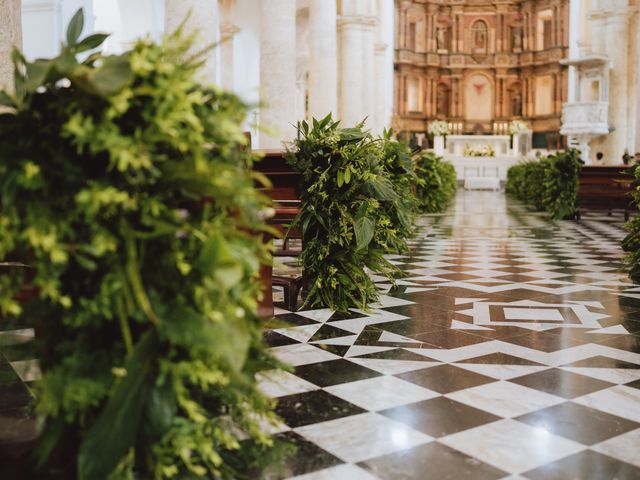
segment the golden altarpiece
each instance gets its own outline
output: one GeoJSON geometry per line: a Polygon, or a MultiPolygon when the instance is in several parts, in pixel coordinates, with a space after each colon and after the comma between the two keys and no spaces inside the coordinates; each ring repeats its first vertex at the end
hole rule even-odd
{"type": "Polygon", "coordinates": [[[554,148],[559,141],[562,107],[567,98],[568,72],[559,61],[568,56],[568,22],[569,0],[396,0],[395,103],[393,126],[397,132],[425,133],[431,120],[440,119],[450,122],[454,133],[477,134],[499,133],[511,119],[523,119],[534,132],[534,146],[554,148]]]}

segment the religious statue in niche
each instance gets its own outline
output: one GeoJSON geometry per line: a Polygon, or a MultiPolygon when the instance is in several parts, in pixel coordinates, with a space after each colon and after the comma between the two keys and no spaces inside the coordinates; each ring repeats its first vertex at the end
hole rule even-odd
{"type": "Polygon", "coordinates": [[[512,28],[512,49],[514,52],[518,52],[522,50],[522,28],[520,27],[516,27],[512,28]]]}
{"type": "Polygon", "coordinates": [[[522,116],[522,99],[521,95],[519,91],[517,91],[513,93],[512,100],[512,113],[514,117],[518,117],[522,116]]]}
{"type": "Polygon", "coordinates": [[[438,27],[436,31],[437,49],[438,50],[447,50],[446,38],[447,36],[447,28],[445,27],[438,27]]]}
{"type": "Polygon", "coordinates": [[[472,31],[472,53],[479,53],[483,54],[487,52],[488,36],[488,29],[486,24],[483,20],[478,20],[473,24],[472,31]]]}
{"type": "Polygon", "coordinates": [[[447,86],[443,84],[439,84],[437,87],[437,104],[436,106],[437,110],[437,114],[445,117],[449,117],[449,100],[450,102],[449,90],[447,86]]]}

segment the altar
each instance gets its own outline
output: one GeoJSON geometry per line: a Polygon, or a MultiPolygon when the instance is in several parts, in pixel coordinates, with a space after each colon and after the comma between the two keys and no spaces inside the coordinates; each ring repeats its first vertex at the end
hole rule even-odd
{"type": "Polygon", "coordinates": [[[511,137],[508,135],[448,135],[446,138],[446,153],[458,156],[465,155],[465,151],[482,149],[488,146],[493,150],[493,156],[505,156],[510,155],[512,150],[511,145],[511,137]]]}
{"type": "Polygon", "coordinates": [[[441,155],[454,166],[458,179],[466,185],[487,185],[491,184],[491,188],[505,180],[508,169],[526,157],[531,151],[532,132],[527,129],[511,135],[470,135],[456,134],[443,137],[436,137],[435,146],[436,154],[441,155]]]}

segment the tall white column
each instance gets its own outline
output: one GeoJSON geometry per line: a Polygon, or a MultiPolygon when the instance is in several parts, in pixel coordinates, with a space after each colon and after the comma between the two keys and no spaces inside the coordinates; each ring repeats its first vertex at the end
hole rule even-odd
{"type": "Polygon", "coordinates": [[[260,127],[268,130],[260,132],[260,147],[274,149],[282,147],[282,142],[292,139],[295,135],[294,123],[295,125],[296,59],[295,43],[296,37],[296,0],[262,0],[260,12],[262,21],[261,28],[261,45],[260,68],[261,100],[263,106],[260,111],[260,127]]]}
{"type": "MultiPolygon", "coordinates": [[[[579,44],[579,29],[581,19],[585,20],[581,13],[581,0],[570,0],[569,11],[569,58],[576,58],[580,55],[579,44]]],[[[568,72],[568,101],[575,101],[576,98],[577,80],[576,70],[574,66],[570,66],[568,72]]]]}
{"type": "Polygon", "coordinates": [[[378,132],[390,127],[393,114],[394,100],[394,54],[393,47],[395,38],[394,29],[394,22],[395,6],[393,0],[377,0],[377,12],[378,24],[376,28],[375,63],[375,124],[378,132]]]}
{"type": "Polygon", "coordinates": [[[376,128],[375,132],[378,133],[388,126],[386,116],[386,99],[387,85],[389,80],[388,75],[394,72],[387,72],[386,52],[389,46],[385,43],[377,43],[375,46],[375,85],[374,108],[374,120],[372,124],[376,128]]]}
{"type": "Polygon", "coordinates": [[[220,47],[220,76],[221,84],[225,90],[233,91],[234,87],[234,35],[241,30],[233,23],[233,12],[236,0],[220,0],[220,39],[221,43],[220,47]]]}
{"type": "MultiPolygon", "coordinates": [[[[185,27],[185,34],[197,33],[197,40],[192,48],[195,53],[216,44],[219,38],[219,23],[218,0],[165,0],[165,34],[173,33],[189,14],[185,27]]],[[[207,52],[205,62],[199,73],[201,81],[211,84],[216,83],[217,48],[207,52]]]]}
{"type": "Polygon", "coordinates": [[[13,65],[11,59],[11,53],[14,47],[22,48],[21,8],[21,0],[0,0],[0,89],[6,88],[13,89],[13,65]]]}
{"type": "Polygon", "coordinates": [[[364,19],[362,29],[362,46],[363,66],[361,74],[361,81],[363,100],[363,113],[362,118],[367,117],[367,127],[376,133],[378,129],[376,122],[376,116],[375,114],[377,107],[375,95],[375,85],[378,80],[376,77],[375,62],[375,27],[377,22],[375,17],[368,16],[364,19]]]}
{"type": "Polygon", "coordinates": [[[339,106],[340,117],[343,126],[352,126],[362,120],[364,110],[363,106],[362,77],[364,66],[362,50],[363,38],[362,30],[363,26],[363,18],[356,16],[342,16],[338,21],[340,36],[340,46],[341,50],[340,61],[340,83],[339,106]]]}
{"type": "Polygon", "coordinates": [[[321,118],[330,112],[337,118],[337,89],[338,85],[337,72],[337,17],[335,0],[311,0],[309,10],[309,112],[312,117],[321,118]]]}
{"type": "Polygon", "coordinates": [[[629,71],[629,19],[631,11],[628,7],[621,6],[623,2],[616,0],[608,2],[601,0],[599,9],[591,13],[594,37],[593,43],[594,51],[606,54],[609,58],[612,66],[609,79],[609,125],[614,130],[607,135],[601,147],[605,163],[610,164],[618,164],[622,162],[622,156],[626,148],[630,148],[627,131],[628,127],[627,105],[629,101],[628,79],[629,71]]]}
{"type": "Polygon", "coordinates": [[[629,123],[628,128],[628,146],[629,152],[632,156],[636,152],[640,152],[640,131],[640,38],[640,8],[636,6],[636,10],[631,19],[631,25],[629,37],[630,44],[628,62],[629,60],[629,70],[628,87],[629,91],[628,114],[629,123]]]}
{"type": "Polygon", "coordinates": [[[635,86],[637,95],[636,114],[636,138],[635,151],[636,153],[640,152],[640,85],[637,84],[640,82],[640,10],[636,14],[636,30],[635,35],[636,55],[634,59],[636,68],[636,75],[637,81],[635,86]]]}

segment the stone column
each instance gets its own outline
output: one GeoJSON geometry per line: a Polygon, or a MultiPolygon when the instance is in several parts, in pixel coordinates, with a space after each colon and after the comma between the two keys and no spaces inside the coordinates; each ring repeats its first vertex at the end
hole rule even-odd
{"type": "MultiPolygon", "coordinates": [[[[374,120],[373,124],[377,129],[376,133],[381,131],[388,126],[387,111],[387,96],[388,84],[387,77],[390,73],[387,70],[387,66],[386,55],[388,47],[387,43],[376,43],[375,48],[375,102],[374,106],[375,112],[374,120]]],[[[424,95],[423,97],[423,105],[424,103],[424,95]]]]}
{"type": "Polygon", "coordinates": [[[260,73],[261,101],[264,105],[260,111],[260,127],[269,131],[260,133],[260,148],[278,149],[282,147],[282,141],[288,141],[295,137],[296,73],[296,0],[261,0],[260,16],[262,20],[261,29],[260,73]]]}
{"type": "Polygon", "coordinates": [[[629,139],[628,143],[629,153],[633,154],[640,151],[640,53],[640,8],[636,6],[636,11],[631,21],[629,63],[629,96],[628,112],[629,122],[628,131],[629,139]]]}
{"type": "Polygon", "coordinates": [[[234,35],[240,31],[238,27],[231,23],[223,23],[221,26],[221,35],[220,56],[221,61],[220,82],[223,88],[229,91],[233,91],[235,86],[234,69],[234,46],[233,39],[234,35]]]}
{"type": "Polygon", "coordinates": [[[234,43],[233,36],[241,30],[233,23],[233,10],[236,0],[220,0],[220,39],[221,43],[220,47],[220,79],[222,87],[226,90],[233,91],[234,87],[234,43]]]}
{"type": "Polygon", "coordinates": [[[338,21],[340,35],[341,61],[341,70],[339,96],[339,114],[343,126],[351,126],[362,120],[363,112],[362,78],[363,64],[362,45],[363,41],[362,28],[362,18],[355,16],[342,16],[338,21]]]}
{"type": "Polygon", "coordinates": [[[13,76],[13,65],[11,59],[11,53],[14,47],[21,49],[22,45],[21,8],[21,0],[0,0],[0,89],[6,88],[12,90],[14,85],[13,76]]]}
{"type": "MultiPolygon", "coordinates": [[[[185,34],[197,34],[197,39],[192,48],[193,52],[198,52],[216,44],[219,38],[218,0],[165,0],[165,34],[173,33],[188,16],[185,26],[185,34]]],[[[199,73],[200,80],[205,83],[212,84],[216,83],[216,67],[217,61],[216,57],[218,49],[207,51],[205,62],[199,73]]]]}
{"type": "Polygon", "coordinates": [[[591,12],[594,35],[597,31],[602,38],[594,38],[594,51],[597,47],[596,53],[605,53],[609,58],[612,66],[609,79],[609,127],[614,129],[606,137],[601,148],[606,164],[616,164],[621,163],[625,148],[632,148],[628,143],[629,139],[627,133],[628,125],[627,106],[629,99],[628,81],[629,69],[629,21],[632,11],[627,7],[619,7],[611,1],[612,5],[591,12]]]}
{"type": "Polygon", "coordinates": [[[636,96],[637,100],[636,109],[636,138],[635,153],[640,152],[640,132],[637,130],[640,129],[640,85],[637,84],[640,82],[640,11],[636,13],[636,30],[635,35],[636,55],[633,61],[635,61],[636,73],[636,77],[637,81],[635,86],[636,88],[636,96]]]}
{"type": "Polygon", "coordinates": [[[375,113],[377,108],[376,104],[378,100],[375,95],[376,88],[376,84],[383,80],[376,77],[375,62],[375,27],[377,22],[375,17],[365,17],[362,28],[362,46],[363,66],[361,74],[361,89],[363,97],[363,107],[362,118],[367,118],[367,127],[377,134],[378,128],[375,113]]]}
{"type": "Polygon", "coordinates": [[[309,8],[309,52],[310,56],[309,69],[309,112],[312,117],[321,118],[332,112],[334,117],[337,117],[337,87],[338,83],[337,68],[337,16],[335,0],[311,0],[309,8]]]}
{"type": "MultiPolygon", "coordinates": [[[[579,46],[579,30],[582,13],[581,9],[580,2],[574,0],[570,2],[569,9],[569,20],[570,24],[569,29],[569,58],[576,58],[580,55],[579,46]]],[[[575,66],[569,66],[568,73],[568,101],[571,102],[576,101],[577,81],[577,76],[575,66]]]]}

